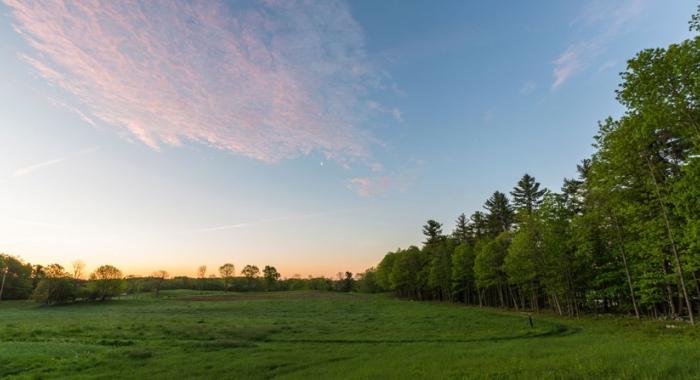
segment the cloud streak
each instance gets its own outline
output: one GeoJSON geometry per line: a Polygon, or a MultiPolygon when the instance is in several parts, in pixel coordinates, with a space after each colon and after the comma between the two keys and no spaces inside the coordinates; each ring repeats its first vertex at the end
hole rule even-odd
{"type": "Polygon", "coordinates": [[[379,175],[363,177],[356,177],[349,180],[348,187],[362,197],[371,197],[383,194],[391,190],[405,191],[409,188],[414,185],[422,173],[424,164],[423,160],[411,160],[408,164],[391,173],[384,175],[379,175]]]}
{"type": "Polygon", "coordinates": [[[30,44],[31,52],[19,54],[42,77],[66,91],[83,108],[78,115],[92,124],[98,120],[118,127],[124,135],[156,149],[192,141],[268,162],[272,162],[317,151],[338,162],[369,161],[369,148],[376,140],[360,126],[368,116],[365,97],[379,80],[366,56],[362,31],[343,2],[333,0],[317,2],[267,0],[258,4],[238,3],[234,6],[214,1],[61,1],[57,0],[35,1],[2,0],[10,7],[15,29],[30,44]]]}
{"type": "Polygon", "coordinates": [[[42,162],[28,166],[18,169],[13,172],[12,177],[19,177],[31,174],[37,171],[45,168],[62,162],[67,160],[72,157],[79,156],[87,154],[94,152],[99,148],[94,147],[75,152],[63,157],[53,159],[42,162]]]}
{"type": "Polygon", "coordinates": [[[553,78],[552,89],[556,90],[569,79],[590,64],[592,60],[604,51],[613,38],[644,11],[646,4],[645,0],[629,0],[621,4],[601,1],[590,3],[583,9],[581,16],[572,21],[571,25],[580,27],[588,32],[592,37],[572,42],[552,63],[554,67],[552,72],[553,78]]]}

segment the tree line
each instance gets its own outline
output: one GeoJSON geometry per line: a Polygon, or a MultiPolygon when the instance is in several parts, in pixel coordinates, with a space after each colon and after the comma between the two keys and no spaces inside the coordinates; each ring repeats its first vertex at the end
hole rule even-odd
{"type": "Polygon", "coordinates": [[[31,299],[44,304],[59,304],[79,302],[107,301],[117,296],[151,292],[158,298],[161,290],[186,289],[205,291],[233,291],[237,292],[258,291],[276,291],[315,290],[344,292],[357,291],[365,291],[364,286],[363,275],[353,276],[352,272],[338,273],[337,278],[315,277],[302,278],[298,276],[283,279],[275,267],[267,265],[261,271],[256,265],[247,265],[237,274],[234,264],[226,263],[216,269],[216,273],[208,274],[206,265],[198,266],[196,277],[180,276],[171,277],[167,271],[163,270],[154,271],[150,276],[125,276],[120,269],[112,265],[101,265],[85,277],[85,264],[80,260],[73,262],[69,271],[59,264],[39,265],[31,265],[14,256],[0,253],[0,300],[14,300],[31,299]]]}
{"type": "MultiPolygon", "coordinates": [[[[684,318],[692,323],[700,308],[700,36],[667,47],[644,50],[628,61],[615,97],[626,108],[622,117],[602,120],[594,139],[594,154],[577,165],[578,177],[564,180],[559,192],[542,188],[533,176],[525,174],[508,194],[496,190],[486,201],[481,211],[458,216],[454,232],[444,235],[441,223],[431,220],[422,228],[426,238],[421,248],[414,246],[388,253],[372,272],[378,286],[403,297],[420,300],[437,300],[524,310],[552,310],[562,315],[577,316],[583,313],[627,313],[636,316],[684,318]]],[[[690,31],[700,32],[700,8],[690,22],[690,31]]]]}

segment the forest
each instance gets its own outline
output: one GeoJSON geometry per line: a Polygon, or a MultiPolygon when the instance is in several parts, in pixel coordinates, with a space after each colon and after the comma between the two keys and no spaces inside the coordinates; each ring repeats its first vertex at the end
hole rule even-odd
{"type": "MultiPolygon", "coordinates": [[[[663,48],[645,49],[628,61],[615,97],[626,110],[619,118],[608,117],[599,123],[593,146],[596,152],[576,165],[578,177],[564,179],[560,191],[543,188],[531,174],[525,174],[509,192],[496,191],[486,201],[482,210],[457,217],[455,230],[447,236],[440,223],[431,219],[422,227],[425,238],[421,247],[413,246],[388,253],[372,272],[379,286],[402,297],[418,300],[437,300],[520,310],[550,310],[562,315],[578,316],[584,313],[624,313],[637,317],[684,319],[693,324],[700,308],[700,113],[700,36],[663,48]]],[[[689,22],[692,33],[700,32],[700,19],[697,13],[689,22]]]]}

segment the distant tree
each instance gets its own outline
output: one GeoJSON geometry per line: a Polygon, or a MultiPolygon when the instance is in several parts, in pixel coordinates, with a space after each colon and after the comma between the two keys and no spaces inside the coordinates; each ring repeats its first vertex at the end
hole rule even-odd
{"type": "Polygon", "coordinates": [[[496,191],[485,203],[484,208],[488,211],[487,218],[492,235],[496,235],[502,232],[509,231],[513,222],[514,216],[514,212],[506,195],[498,191],[496,191]]]}
{"type": "MultiPolygon", "coordinates": [[[[391,274],[393,270],[395,260],[398,254],[394,252],[388,252],[384,257],[377,267],[376,272],[376,281],[379,287],[384,290],[393,290],[390,278],[391,274]]],[[[400,253],[400,249],[396,251],[400,253]]]]}
{"type": "Polygon", "coordinates": [[[265,280],[266,288],[269,291],[274,289],[275,285],[281,276],[274,266],[265,266],[263,270],[263,275],[265,280]]]}
{"type": "Polygon", "coordinates": [[[246,265],[242,271],[241,272],[242,275],[248,279],[254,279],[258,277],[260,272],[259,268],[257,266],[251,265],[246,265]]]}
{"type": "MultiPolygon", "coordinates": [[[[504,308],[506,304],[505,287],[507,283],[507,278],[503,267],[505,258],[510,244],[511,237],[509,232],[503,232],[494,239],[484,244],[478,251],[475,260],[474,271],[477,286],[483,290],[494,290],[498,301],[491,299],[484,300],[489,304],[493,305],[497,304],[504,308]]],[[[480,297],[480,304],[483,297],[480,297]]]]}
{"type": "Polygon", "coordinates": [[[224,290],[229,290],[230,284],[235,274],[235,269],[234,265],[230,263],[227,263],[219,267],[219,272],[224,282],[224,290]]]}
{"type": "Polygon", "coordinates": [[[111,265],[102,265],[95,270],[90,276],[88,283],[88,288],[91,293],[93,298],[103,301],[118,295],[125,289],[125,284],[122,272],[117,268],[111,265]]]}
{"type": "Polygon", "coordinates": [[[471,298],[474,286],[474,266],[475,254],[473,246],[465,242],[463,242],[456,247],[453,252],[451,257],[452,263],[452,285],[453,293],[461,297],[463,302],[469,303],[473,301],[471,298]]]}
{"type": "Polygon", "coordinates": [[[425,255],[430,258],[430,262],[428,270],[428,285],[435,291],[435,297],[443,301],[452,301],[451,283],[452,267],[452,253],[456,244],[455,239],[444,239],[438,243],[426,246],[423,250],[425,255]]]}
{"type": "Polygon", "coordinates": [[[358,275],[356,283],[358,291],[365,293],[377,293],[382,290],[377,282],[376,269],[374,268],[369,268],[362,273],[358,275]]]}
{"type": "Polygon", "coordinates": [[[169,277],[169,273],[167,271],[163,270],[159,270],[152,273],[151,277],[153,280],[153,285],[155,292],[155,296],[159,298],[160,291],[165,280],[169,277]]]}
{"type": "Polygon", "coordinates": [[[0,300],[9,299],[27,299],[31,295],[32,289],[32,268],[30,264],[25,263],[18,258],[4,254],[0,254],[0,282],[0,300]]]}
{"type": "Polygon", "coordinates": [[[77,259],[79,260],[76,260],[71,263],[72,267],[72,277],[77,280],[83,279],[82,278],[84,274],[85,264],[82,260],[77,259]]]}
{"type": "Polygon", "coordinates": [[[475,211],[470,217],[470,222],[468,225],[469,235],[473,236],[475,240],[479,240],[489,232],[489,225],[487,216],[481,211],[475,211]]]}
{"type": "Polygon", "coordinates": [[[425,290],[427,287],[427,275],[425,270],[430,261],[428,256],[415,246],[412,246],[405,250],[396,250],[391,273],[389,277],[391,286],[390,289],[394,290],[398,296],[421,300],[425,298],[425,290]]]}
{"type": "Polygon", "coordinates": [[[32,271],[31,275],[32,283],[32,289],[36,288],[41,279],[43,279],[45,276],[44,270],[44,266],[43,266],[39,264],[32,266],[32,271]]]}
{"type": "Polygon", "coordinates": [[[430,245],[438,242],[444,238],[442,231],[442,224],[434,220],[428,220],[426,224],[423,227],[423,233],[426,237],[426,240],[424,242],[425,245],[430,245]]]}
{"type": "Polygon", "coordinates": [[[245,277],[246,283],[246,290],[253,290],[256,283],[256,280],[259,276],[260,271],[258,267],[253,265],[246,265],[240,273],[245,277]]]}
{"type": "Polygon", "coordinates": [[[340,280],[340,285],[341,285],[339,290],[344,292],[348,292],[352,291],[354,285],[354,281],[352,272],[347,271],[344,273],[344,277],[340,280]]]}
{"type": "Polygon", "coordinates": [[[535,180],[535,178],[526,173],[519,181],[517,185],[510,193],[513,197],[513,203],[516,209],[523,213],[531,214],[540,205],[547,190],[545,189],[540,189],[540,183],[535,180]]]}
{"type": "Polygon", "coordinates": [[[206,277],[207,267],[206,265],[202,265],[198,267],[197,272],[197,277],[200,290],[204,289],[203,288],[206,277]]]}
{"type": "Polygon", "coordinates": [[[471,236],[467,218],[464,213],[459,215],[456,221],[456,225],[452,235],[459,243],[461,243],[469,241],[471,236]]]}
{"type": "Polygon", "coordinates": [[[62,266],[58,264],[51,264],[41,268],[41,278],[33,292],[32,297],[35,301],[47,304],[54,304],[63,303],[74,300],[76,296],[76,288],[75,283],[68,272],[66,272],[62,266]]]}

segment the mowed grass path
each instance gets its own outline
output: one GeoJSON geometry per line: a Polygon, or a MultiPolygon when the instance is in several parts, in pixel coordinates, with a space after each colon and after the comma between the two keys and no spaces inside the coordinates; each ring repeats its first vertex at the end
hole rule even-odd
{"type": "Polygon", "coordinates": [[[106,303],[44,307],[28,302],[0,302],[0,378],[300,378],[500,378],[554,378],[558,379],[577,378],[700,378],[700,336],[697,329],[689,327],[667,328],[665,323],[607,319],[575,321],[552,317],[534,316],[535,328],[530,328],[526,316],[456,305],[402,301],[379,295],[296,292],[253,294],[233,294],[173,291],[156,300],[150,294],[125,298],[106,303]]]}

